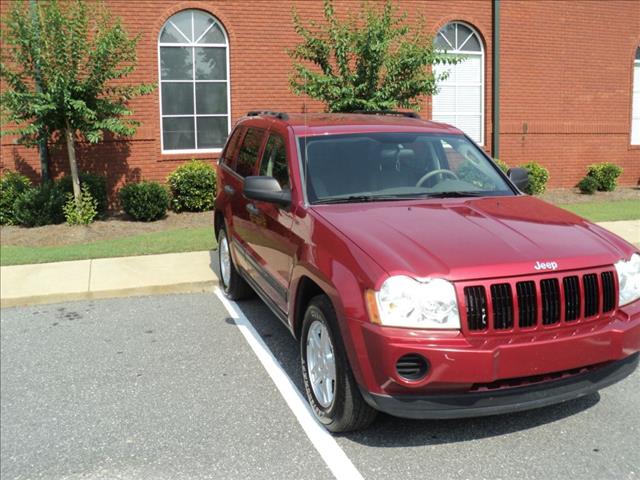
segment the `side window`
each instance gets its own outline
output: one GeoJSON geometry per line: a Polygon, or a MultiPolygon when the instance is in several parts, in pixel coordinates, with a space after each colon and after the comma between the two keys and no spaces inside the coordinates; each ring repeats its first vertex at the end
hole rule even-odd
{"type": "Polygon", "coordinates": [[[252,175],[254,166],[257,163],[258,155],[264,133],[264,130],[255,128],[249,128],[240,147],[238,157],[236,171],[240,176],[244,177],[252,175]]]}
{"type": "Polygon", "coordinates": [[[260,169],[260,175],[265,176],[271,176],[275,178],[283,189],[290,188],[290,179],[285,145],[283,139],[278,135],[272,134],[269,138],[262,161],[260,169]]]}
{"type": "Polygon", "coordinates": [[[235,170],[239,145],[242,135],[244,131],[244,128],[240,127],[234,130],[226,146],[222,156],[223,163],[227,165],[230,169],[235,170]]]}

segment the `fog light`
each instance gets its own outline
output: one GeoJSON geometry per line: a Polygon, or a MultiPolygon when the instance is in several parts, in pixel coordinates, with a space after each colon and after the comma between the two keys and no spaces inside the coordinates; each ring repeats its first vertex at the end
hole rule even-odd
{"type": "Polygon", "coordinates": [[[398,375],[405,380],[414,381],[421,379],[426,375],[429,369],[429,363],[424,357],[418,354],[408,354],[399,358],[396,364],[396,370],[398,375]]]}

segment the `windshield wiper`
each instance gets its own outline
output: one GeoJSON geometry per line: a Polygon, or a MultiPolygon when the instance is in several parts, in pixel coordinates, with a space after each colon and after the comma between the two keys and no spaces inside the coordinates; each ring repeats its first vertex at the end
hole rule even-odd
{"type": "Polygon", "coordinates": [[[326,204],[365,203],[363,202],[381,201],[414,200],[428,198],[453,198],[476,197],[481,197],[486,196],[488,192],[476,191],[452,191],[450,192],[420,193],[385,195],[357,195],[334,197],[327,197],[319,199],[312,203],[313,205],[326,204]]]}
{"type": "Polygon", "coordinates": [[[481,197],[486,196],[489,192],[475,191],[453,191],[449,192],[426,193],[424,196],[428,198],[452,198],[475,197],[481,197]]]}
{"type": "Polygon", "coordinates": [[[313,205],[324,204],[334,204],[355,203],[359,203],[375,201],[391,201],[395,200],[406,199],[405,197],[394,195],[353,195],[346,197],[328,197],[317,200],[311,204],[313,205]]]}

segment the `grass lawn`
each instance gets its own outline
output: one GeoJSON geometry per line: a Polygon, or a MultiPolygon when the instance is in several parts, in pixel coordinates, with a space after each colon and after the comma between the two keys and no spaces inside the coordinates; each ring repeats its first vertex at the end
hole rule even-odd
{"type": "Polygon", "coordinates": [[[557,205],[563,208],[594,222],[640,219],[640,200],[630,199],[632,200],[625,200],[605,202],[591,202],[557,205]]]}
{"type": "Polygon", "coordinates": [[[216,248],[216,242],[213,236],[213,227],[200,227],[148,233],[82,244],[75,244],[60,246],[33,247],[6,245],[0,245],[0,266],[12,265],[42,263],[86,259],[129,256],[194,251],[211,250],[216,248]]]}

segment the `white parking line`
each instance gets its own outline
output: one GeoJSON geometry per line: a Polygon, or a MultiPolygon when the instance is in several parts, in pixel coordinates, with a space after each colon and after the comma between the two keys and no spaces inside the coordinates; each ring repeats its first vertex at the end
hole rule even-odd
{"type": "Polygon", "coordinates": [[[235,321],[237,326],[267,372],[313,445],[337,480],[353,480],[364,479],[360,473],[329,432],[317,422],[307,402],[303,397],[242,311],[237,307],[235,302],[228,300],[217,287],[215,293],[235,321]]]}

